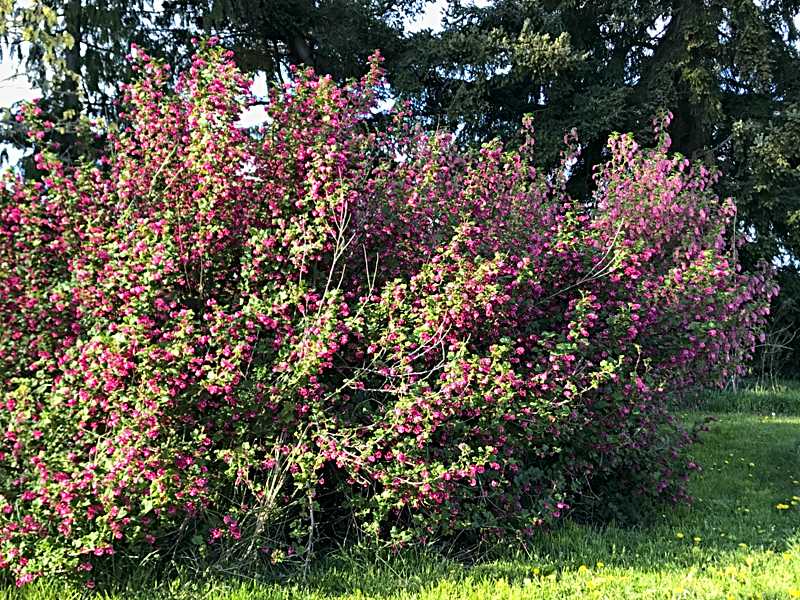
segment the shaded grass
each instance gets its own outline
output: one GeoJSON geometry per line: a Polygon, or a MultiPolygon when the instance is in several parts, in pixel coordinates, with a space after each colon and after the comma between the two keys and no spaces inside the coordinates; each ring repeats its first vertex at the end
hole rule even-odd
{"type": "Polygon", "coordinates": [[[734,391],[729,390],[708,392],[694,401],[695,407],[711,413],[720,413],[739,412],[763,415],[800,415],[800,386],[795,382],[786,381],[771,389],[752,387],[734,391]]]}
{"type": "MultiPolygon", "coordinates": [[[[247,581],[210,576],[201,580],[185,577],[167,581],[143,571],[135,573],[125,582],[99,593],[100,597],[117,599],[218,598],[223,600],[278,599],[316,600],[326,598],[361,600],[522,598],[800,598],[800,416],[771,416],[786,412],[800,414],[800,391],[788,388],[784,394],[742,393],[730,397],[712,396],[707,407],[717,412],[718,420],[693,449],[693,458],[705,468],[690,481],[693,505],[666,508],[646,525],[630,528],[615,526],[597,527],[568,523],[554,532],[542,535],[525,549],[514,543],[498,550],[496,557],[468,566],[418,549],[388,558],[357,549],[321,560],[304,575],[299,574],[283,581],[247,581]]],[[[42,580],[27,588],[0,590],[0,599],[40,600],[80,598],[86,591],[42,580]]],[[[683,416],[689,421],[700,419],[706,412],[691,412],[683,416]]]]}

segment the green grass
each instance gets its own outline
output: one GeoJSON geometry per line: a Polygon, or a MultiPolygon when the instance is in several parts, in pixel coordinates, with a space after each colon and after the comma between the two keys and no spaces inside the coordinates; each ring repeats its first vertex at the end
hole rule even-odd
{"type": "Polygon", "coordinates": [[[783,382],[774,389],[762,389],[754,387],[739,390],[735,392],[729,390],[706,393],[698,403],[704,411],[714,413],[740,412],[767,415],[800,415],[800,387],[794,382],[783,382]]]}
{"type": "MultiPolygon", "coordinates": [[[[412,551],[390,560],[354,551],[321,561],[308,573],[280,582],[251,582],[214,576],[203,580],[188,578],[165,581],[150,578],[147,573],[136,573],[120,590],[101,592],[100,597],[143,599],[177,598],[234,600],[257,599],[397,599],[658,598],[800,598],[800,415],[800,398],[800,391],[788,389],[776,395],[753,392],[710,397],[709,404],[719,419],[693,450],[695,460],[705,468],[689,482],[695,504],[666,509],[648,524],[637,528],[606,527],[599,528],[571,523],[538,539],[528,551],[513,546],[502,550],[496,558],[468,566],[437,556],[412,551]]],[[[38,600],[79,598],[84,592],[41,580],[28,588],[0,590],[0,599],[38,600]]],[[[686,413],[687,420],[697,419],[708,413],[686,413]]]]}

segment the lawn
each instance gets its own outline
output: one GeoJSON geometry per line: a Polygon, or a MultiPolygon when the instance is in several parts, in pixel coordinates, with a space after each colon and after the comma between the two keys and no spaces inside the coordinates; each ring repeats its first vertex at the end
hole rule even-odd
{"type": "MultiPolygon", "coordinates": [[[[693,450],[695,460],[705,468],[692,479],[690,488],[695,500],[692,505],[665,509],[646,525],[631,528],[613,527],[598,528],[570,523],[538,540],[530,550],[510,547],[470,565],[417,551],[389,559],[353,551],[323,560],[306,573],[280,582],[254,582],[211,576],[202,580],[188,577],[164,582],[141,572],[113,591],[99,592],[102,598],[272,599],[389,599],[668,598],[800,598],[800,391],[789,389],[776,393],[743,392],[713,396],[701,408],[685,414],[686,420],[696,420],[710,413],[718,419],[693,450]]],[[[38,600],[80,598],[86,591],[68,589],[52,582],[42,581],[22,590],[8,588],[0,592],[0,598],[38,600]]]]}

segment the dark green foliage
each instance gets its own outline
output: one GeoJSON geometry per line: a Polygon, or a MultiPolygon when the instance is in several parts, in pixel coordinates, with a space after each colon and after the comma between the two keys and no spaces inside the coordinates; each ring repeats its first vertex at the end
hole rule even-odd
{"type": "Polygon", "coordinates": [[[676,115],[670,130],[675,150],[714,165],[724,172],[720,193],[735,197],[739,208],[739,233],[757,242],[743,258],[749,266],[764,258],[779,265],[785,290],[774,309],[781,317],[780,326],[791,325],[800,315],[794,299],[798,283],[797,259],[800,255],[800,136],[800,57],[797,28],[800,3],[796,0],[666,0],[643,2],[636,0],[601,0],[583,3],[572,0],[500,0],[476,6],[471,2],[450,0],[442,34],[425,39],[408,70],[418,77],[403,81],[432,122],[463,126],[464,141],[512,136],[524,114],[533,114],[540,157],[552,163],[557,160],[564,134],[576,128],[583,152],[569,183],[576,193],[592,191],[592,168],[604,159],[604,141],[612,131],[635,131],[647,137],[652,116],[667,109],[676,115]]]}
{"type": "MultiPolygon", "coordinates": [[[[41,105],[50,119],[65,126],[66,131],[59,134],[65,156],[79,156],[82,150],[74,146],[85,141],[76,132],[79,113],[116,120],[120,86],[131,79],[130,63],[126,60],[132,42],[148,50],[151,55],[166,59],[178,70],[185,67],[192,52],[192,38],[215,35],[237,52],[237,59],[245,71],[265,71],[272,82],[282,82],[290,65],[307,64],[339,80],[364,74],[368,57],[377,47],[383,51],[389,69],[393,71],[400,58],[412,50],[404,33],[404,19],[418,12],[426,0],[328,0],[321,2],[306,0],[100,0],[8,0],[0,3],[0,38],[5,44],[3,60],[12,59],[44,96],[41,105]]],[[[31,146],[25,130],[6,115],[0,126],[0,140],[25,149],[31,146]]]]}
{"type": "Polygon", "coordinates": [[[175,20],[208,35],[218,35],[224,44],[236,51],[238,64],[246,70],[265,71],[271,80],[283,80],[286,66],[304,64],[340,80],[363,74],[369,55],[376,49],[380,49],[390,72],[402,56],[413,51],[405,34],[405,20],[415,14],[428,2],[423,0],[172,0],[164,3],[165,13],[175,20]]]}

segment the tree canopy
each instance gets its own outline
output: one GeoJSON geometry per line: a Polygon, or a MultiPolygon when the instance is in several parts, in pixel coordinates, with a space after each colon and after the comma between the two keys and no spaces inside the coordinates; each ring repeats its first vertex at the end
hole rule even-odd
{"type": "Polygon", "coordinates": [[[162,2],[151,0],[34,0],[26,2],[8,0],[0,4],[0,33],[6,46],[7,58],[15,59],[25,70],[31,82],[52,101],[78,108],[78,96],[82,108],[93,114],[113,115],[113,101],[118,97],[120,83],[130,80],[130,64],[126,59],[131,43],[147,48],[152,55],[168,59],[179,70],[193,51],[192,37],[218,35],[224,44],[234,50],[240,67],[247,71],[264,71],[271,80],[282,80],[289,65],[308,65],[337,79],[356,77],[364,72],[368,58],[377,47],[389,61],[408,49],[404,29],[405,20],[418,12],[426,0],[330,0],[323,2],[307,0],[169,0],[162,2]]]}
{"type": "Polygon", "coordinates": [[[661,111],[671,111],[675,117],[670,130],[676,150],[722,170],[720,193],[735,197],[739,208],[739,232],[755,242],[744,258],[750,266],[763,259],[778,265],[784,290],[781,312],[797,321],[798,261],[800,254],[800,151],[796,142],[800,127],[800,52],[798,48],[800,4],[797,0],[663,0],[649,3],[636,0],[601,0],[586,3],[573,0],[496,0],[484,6],[453,0],[448,5],[442,33],[430,33],[410,69],[418,74],[416,89],[409,87],[423,112],[433,121],[463,128],[462,136],[469,140],[513,137],[524,114],[533,114],[539,152],[547,161],[556,161],[566,132],[576,128],[583,154],[573,173],[571,187],[587,193],[593,188],[593,168],[604,159],[604,141],[613,131],[631,131],[646,137],[653,117],[661,111]]]}

